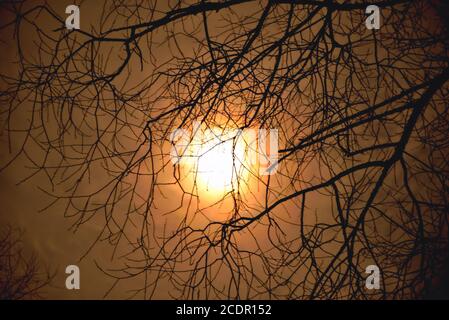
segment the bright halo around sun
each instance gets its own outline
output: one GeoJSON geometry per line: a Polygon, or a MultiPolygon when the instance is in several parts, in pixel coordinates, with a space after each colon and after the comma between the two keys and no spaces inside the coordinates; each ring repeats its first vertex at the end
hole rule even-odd
{"type": "Polygon", "coordinates": [[[219,127],[206,128],[198,124],[193,130],[193,132],[178,132],[176,140],[176,153],[180,158],[180,163],[184,173],[195,185],[198,192],[209,195],[221,195],[232,190],[236,190],[239,182],[245,182],[248,178],[252,165],[248,160],[249,158],[248,146],[244,138],[238,134],[238,130],[224,130],[219,127]]]}
{"type": "Polygon", "coordinates": [[[232,190],[234,184],[235,187],[238,179],[243,179],[244,168],[242,168],[244,160],[244,146],[242,141],[233,139],[228,135],[223,135],[217,130],[206,130],[203,136],[204,140],[200,145],[196,146],[196,151],[198,154],[196,170],[198,181],[206,190],[215,191],[222,191],[226,192],[232,190]]]}

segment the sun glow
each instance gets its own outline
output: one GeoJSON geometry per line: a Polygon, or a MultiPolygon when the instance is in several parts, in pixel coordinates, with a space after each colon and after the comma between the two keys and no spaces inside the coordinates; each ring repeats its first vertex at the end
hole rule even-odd
{"type": "Polygon", "coordinates": [[[196,147],[199,155],[196,168],[197,177],[199,181],[207,190],[218,191],[228,191],[237,185],[237,179],[242,179],[245,171],[243,167],[244,159],[244,144],[240,141],[235,142],[232,138],[217,135],[213,131],[209,131],[209,133],[204,136],[205,140],[202,144],[196,147]]]}
{"type": "Polygon", "coordinates": [[[185,174],[188,175],[195,184],[198,191],[207,193],[220,194],[235,190],[240,182],[247,181],[252,165],[249,160],[249,148],[244,138],[238,134],[238,130],[224,130],[218,127],[209,128],[205,128],[198,126],[194,131],[193,135],[182,131],[181,139],[177,141],[177,147],[176,154],[182,157],[181,165],[185,174]]]}
{"type": "Polygon", "coordinates": [[[172,144],[171,159],[174,164],[179,166],[180,178],[183,188],[187,188],[204,199],[212,200],[231,191],[237,191],[242,194],[247,190],[251,191],[255,184],[262,176],[276,173],[277,163],[278,138],[277,130],[255,129],[248,129],[242,130],[216,126],[210,127],[194,121],[191,130],[179,129],[175,130],[170,138],[172,144]]]}

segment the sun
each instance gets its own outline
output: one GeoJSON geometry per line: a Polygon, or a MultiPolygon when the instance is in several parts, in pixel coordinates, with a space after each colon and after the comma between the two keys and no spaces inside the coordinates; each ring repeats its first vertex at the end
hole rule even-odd
{"type": "Polygon", "coordinates": [[[231,190],[237,182],[237,179],[243,178],[244,149],[241,143],[223,135],[218,134],[212,130],[208,130],[204,136],[204,141],[195,148],[198,154],[196,170],[198,181],[206,190],[217,191],[222,191],[226,192],[231,190]]]}
{"type": "Polygon", "coordinates": [[[184,145],[184,149],[180,148],[177,153],[182,155],[182,160],[180,163],[185,173],[194,184],[200,193],[209,195],[213,194],[217,195],[229,192],[238,188],[238,184],[248,179],[249,172],[251,169],[251,164],[248,160],[248,149],[244,139],[239,134],[238,130],[225,129],[218,127],[211,127],[197,126],[194,130],[193,134],[188,135],[184,135],[184,142],[178,143],[178,147],[184,145]]]}

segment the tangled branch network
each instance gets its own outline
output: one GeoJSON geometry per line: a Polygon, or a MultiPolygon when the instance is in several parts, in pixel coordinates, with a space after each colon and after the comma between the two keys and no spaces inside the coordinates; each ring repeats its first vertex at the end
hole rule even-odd
{"type": "Polygon", "coordinates": [[[365,25],[366,1],[250,0],[180,1],[127,1],[81,2],[81,28],[73,30],[66,29],[64,9],[55,1],[26,1],[3,4],[2,46],[14,51],[14,62],[0,73],[1,133],[10,146],[8,159],[2,159],[2,171],[20,160],[28,164],[26,183],[34,180],[49,199],[48,211],[57,208],[73,221],[74,231],[92,222],[101,228],[93,245],[86,247],[86,255],[100,242],[110,243],[115,266],[98,266],[117,283],[129,283],[132,297],[152,298],[165,297],[196,299],[361,299],[422,297],[431,288],[447,258],[449,205],[448,118],[449,39],[447,11],[439,1],[376,0],[382,14],[380,30],[368,30],[365,25]],[[259,151],[234,133],[252,130],[277,130],[279,147],[276,173],[261,174],[262,161],[251,161],[259,151]],[[365,289],[365,267],[376,264],[381,272],[380,290],[365,289]],[[173,161],[174,131],[181,129],[188,133],[182,161],[173,161]]]}

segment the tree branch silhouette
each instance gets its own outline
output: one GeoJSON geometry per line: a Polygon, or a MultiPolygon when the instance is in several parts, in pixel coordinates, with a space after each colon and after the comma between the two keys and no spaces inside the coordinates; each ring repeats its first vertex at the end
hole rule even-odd
{"type": "Polygon", "coordinates": [[[14,230],[9,226],[1,228],[0,239],[0,300],[8,300],[31,299],[41,298],[43,288],[49,285],[53,276],[47,271],[41,271],[36,258],[34,255],[26,255],[23,251],[23,246],[21,242],[21,235],[18,230],[14,230]]]}
{"type": "Polygon", "coordinates": [[[104,2],[97,19],[79,30],[65,30],[64,16],[49,3],[23,2],[2,7],[10,18],[0,29],[14,36],[5,42],[18,53],[13,72],[1,72],[2,132],[8,136],[11,155],[1,170],[25,158],[33,170],[22,182],[41,178],[41,189],[53,200],[45,210],[64,204],[65,215],[75,219],[74,230],[93,220],[103,229],[85,255],[100,241],[109,241],[123,268],[98,267],[118,281],[141,279],[133,294],[154,299],[162,287],[172,298],[358,299],[423,297],[431,289],[448,243],[448,95],[449,60],[447,27],[438,20],[438,4],[428,1],[345,1],[283,0],[259,1],[231,0],[227,1],[171,1],[163,6],[152,1],[104,2]],[[206,208],[195,172],[193,184],[186,181],[184,169],[170,160],[170,133],[179,128],[193,129],[195,120],[208,128],[232,129],[277,128],[280,136],[279,167],[276,175],[267,177],[247,168],[257,187],[237,175],[231,189],[206,208]],[[364,288],[365,266],[377,264],[382,273],[381,290],[372,293],[364,288]],[[369,3],[382,8],[381,30],[366,30],[364,10],[369,3]],[[226,214],[209,214],[224,209],[226,214]]]}

